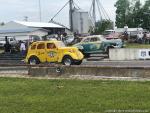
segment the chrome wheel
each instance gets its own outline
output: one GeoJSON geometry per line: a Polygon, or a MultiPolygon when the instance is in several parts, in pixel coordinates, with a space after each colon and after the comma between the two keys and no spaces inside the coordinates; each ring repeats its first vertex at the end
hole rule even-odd
{"type": "Polygon", "coordinates": [[[28,63],[31,65],[35,65],[40,63],[38,59],[36,57],[32,57],[30,58],[28,63]]]}
{"type": "Polygon", "coordinates": [[[29,64],[32,65],[36,65],[36,61],[37,60],[33,59],[29,61],[29,64]]]}
{"type": "Polygon", "coordinates": [[[67,66],[73,65],[72,64],[72,58],[70,57],[65,57],[63,60],[63,64],[67,66]]]}

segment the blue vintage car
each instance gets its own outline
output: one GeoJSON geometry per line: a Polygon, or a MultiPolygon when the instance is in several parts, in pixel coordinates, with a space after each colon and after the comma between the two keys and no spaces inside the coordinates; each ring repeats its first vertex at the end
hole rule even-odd
{"type": "Polygon", "coordinates": [[[109,49],[112,48],[122,48],[124,44],[123,43],[121,39],[118,39],[108,40],[103,37],[103,35],[92,35],[94,36],[89,36],[82,39],[81,42],[74,45],[76,47],[87,57],[91,54],[93,54],[104,53],[109,54],[109,49]]]}

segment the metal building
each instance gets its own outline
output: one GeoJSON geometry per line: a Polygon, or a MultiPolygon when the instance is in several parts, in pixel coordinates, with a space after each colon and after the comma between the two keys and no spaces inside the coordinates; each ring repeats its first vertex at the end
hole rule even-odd
{"type": "Polygon", "coordinates": [[[51,23],[36,22],[32,22],[16,21],[13,21],[6,23],[4,26],[0,27],[0,37],[6,37],[4,36],[10,37],[14,37],[18,40],[27,40],[31,38],[36,36],[41,37],[42,37],[49,34],[57,34],[59,32],[64,32],[65,30],[65,28],[64,27],[57,24],[51,23]]]}

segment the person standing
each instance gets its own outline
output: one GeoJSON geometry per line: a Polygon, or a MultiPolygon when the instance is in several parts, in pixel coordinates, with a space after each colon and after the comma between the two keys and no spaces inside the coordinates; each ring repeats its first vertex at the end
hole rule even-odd
{"type": "Polygon", "coordinates": [[[7,40],[6,43],[4,45],[5,53],[11,53],[11,46],[7,40]]]}
{"type": "Polygon", "coordinates": [[[128,28],[127,23],[124,27],[124,31],[123,36],[124,34],[124,40],[128,40],[129,36],[128,35],[128,28]]]}
{"type": "Polygon", "coordinates": [[[9,43],[7,36],[5,36],[5,44],[4,45],[5,53],[11,53],[11,45],[9,43]]]}
{"type": "Polygon", "coordinates": [[[150,44],[150,33],[149,30],[146,34],[146,39],[147,37],[148,44],[150,44]]]}
{"type": "Polygon", "coordinates": [[[138,43],[142,44],[142,40],[143,40],[144,35],[140,30],[140,33],[139,31],[137,35],[138,43]]]}
{"type": "Polygon", "coordinates": [[[25,44],[22,40],[20,46],[21,55],[24,56],[25,56],[26,49],[25,44]]]}

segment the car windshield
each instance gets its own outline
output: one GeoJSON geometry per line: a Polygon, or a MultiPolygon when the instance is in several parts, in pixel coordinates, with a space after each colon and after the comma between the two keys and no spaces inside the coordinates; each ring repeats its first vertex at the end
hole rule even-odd
{"type": "Polygon", "coordinates": [[[61,42],[58,42],[56,43],[58,47],[66,47],[64,43],[60,41],[61,42]]]}
{"type": "Polygon", "coordinates": [[[83,39],[82,42],[90,42],[90,38],[85,38],[87,39],[83,39]]]}

